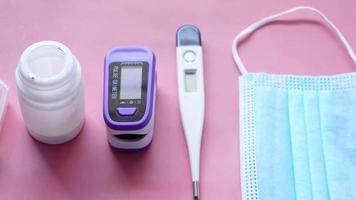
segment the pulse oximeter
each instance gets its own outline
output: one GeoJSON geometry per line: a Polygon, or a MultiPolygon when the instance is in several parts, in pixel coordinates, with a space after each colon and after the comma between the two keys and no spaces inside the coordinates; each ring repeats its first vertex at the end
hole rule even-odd
{"type": "Polygon", "coordinates": [[[104,82],[103,115],[107,128],[107,135],[109,144],[113,147],[126,150],[135,149],[142,149],[149,145],[152,141],[154,126],[155,99],[156,87],[155,57],[152,51],[144,47],[131,46],[127,47],[120,47],[112,49],[105,57],[104,70],[104,82]]]}

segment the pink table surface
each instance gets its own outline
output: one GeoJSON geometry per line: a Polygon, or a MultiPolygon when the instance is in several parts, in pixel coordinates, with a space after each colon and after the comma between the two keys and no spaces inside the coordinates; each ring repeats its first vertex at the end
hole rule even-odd
{"type": "MultiPolygon", "coordinates": [[[[234,36],[245,27],[261,18],[297,5],[307,4],[322,10],[338,25],[352,45],[356,48],[355,1],[315,1],[205,0],[150,0],[142,1],[134,0],[90,1],[78,0],[74,1],[52,0],[19,1],[1,0],[0,5],[0,78],[6,82],[10,89],[8,110],[0,136],[0,199],[156,199],[192,199],[192,192],[187,150],[179,115],[177,92],[175,47],[175,31],[180,25],[188,23],[195,24],[201,29],[204,46],[206,101],[206,116],[201,155],[201,196],[203,200],[230,199],[240,199],[238,92],[238,72],[235,67],[231,55],[231,42],[234,36]],[[80,135],[69,143],[53,146],[42,144],[32,139],[26,132],[17,100],[14,81],[14,73],[20,55],[27,46],[35,42],[48,39],[60,41],[68,46],[81,62],[85,81],[86,113],[86,123],[80,135]],[[158,89],[154,142],[147,151],[139,153],[113,153],[106,142],[105,127],[102,116],[102,91],[103,57],[110,48],[128,44],[139,44],[151,48],[157,55],[158,89]]],[[[354,71],[355,66],[332,31],[322,24],[319,18],[315,15],[302,12],[286,18],[303,20],[282,21],[263,28],[247,40],[240,48],[241,54],[249,70],[279,73],[310,74],[331,74],[354,71]]]]}

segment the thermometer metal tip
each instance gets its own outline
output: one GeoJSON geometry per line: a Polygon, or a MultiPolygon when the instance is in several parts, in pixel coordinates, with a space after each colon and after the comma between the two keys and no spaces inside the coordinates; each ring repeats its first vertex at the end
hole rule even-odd
{"type": "Polygon", "coordinates": [[[199,196],[199,181],[193,181],[193,190],[194,200],[199,200],[200,199],[199,196]]]}

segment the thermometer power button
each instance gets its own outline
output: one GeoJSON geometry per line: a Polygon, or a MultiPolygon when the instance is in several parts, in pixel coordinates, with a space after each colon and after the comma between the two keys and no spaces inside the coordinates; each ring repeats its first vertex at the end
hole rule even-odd
{"type": "Polygon", "coordinates": [[[186,62],[191,63],[195,61],[196,59],[196,53],[194,51],[188,50],[189,51],[185,51],[183,54],[183,57],[186,62]]]}

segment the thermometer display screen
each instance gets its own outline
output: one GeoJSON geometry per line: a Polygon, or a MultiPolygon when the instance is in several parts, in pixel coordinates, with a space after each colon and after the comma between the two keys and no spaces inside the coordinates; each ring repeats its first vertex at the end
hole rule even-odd
{"type": "Polygon", "coordinates": [[[185,74],[185,78],[184,76],[185,82],[185,91],[188,92],[197,92],[197,85],[196,81],[197,83],[196,76],[196,71],[186,71],[185,74]]]}
{"type": "Polygon", "coordinates": [[[141,99],[142,93],[141,95],[142,79],[142,66],[133,66],[127,67],[129,66],[122,66],[121,69],[120,90],[120,99],[141,99]]]}

